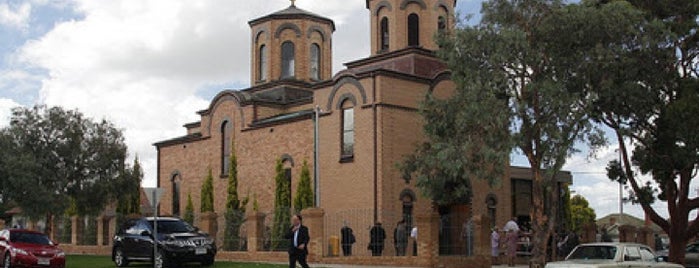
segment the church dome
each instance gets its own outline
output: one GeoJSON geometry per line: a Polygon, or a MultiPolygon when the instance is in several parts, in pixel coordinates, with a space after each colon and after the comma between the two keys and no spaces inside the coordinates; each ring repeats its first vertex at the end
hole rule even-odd
{"type": "Polygon", "coordinates": [[[330,19],[299,8],[292,2],[290,7],[265,16],[250,21],[252,47],[251,56],[251,85],[260,85],[272,82],[285,80],[298,81],[309,83],[316,83],[332,79],[332,35],[335,30],[335,23],[330,19]]]}
{"type": "Polygon", "coordinates": [[[331,25],[333,32],[335,29],[334,21],[330,19],[305,10],[297,7],[296,5],[292,5],[287,8],[268,15],[263,17],[251,20],[248,25],[252,26],[272,20],[298,19],[305,19],[323,23],[327,23],[331,25]]]}

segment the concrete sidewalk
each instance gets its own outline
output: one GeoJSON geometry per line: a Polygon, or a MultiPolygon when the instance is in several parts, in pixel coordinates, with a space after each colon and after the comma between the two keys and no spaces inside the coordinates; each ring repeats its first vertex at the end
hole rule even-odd
{"type": "MultiPolygon", "coordinates": [[[[356,265],[336,264],[308,264],[312,267],[317,268],[384,268],[388,266],[366,266],[356,265]]],[[[495,265],[497,266],[492,266],[492,268],[512,268],[505,265],[495,265]]],[[[513,267],[517,268],[526,268],[529,266],[525,265],[518,265],[513,267]]],[[[393,266],[390,268],[415,268],[413,267],[393,267],[393,266]]]]}

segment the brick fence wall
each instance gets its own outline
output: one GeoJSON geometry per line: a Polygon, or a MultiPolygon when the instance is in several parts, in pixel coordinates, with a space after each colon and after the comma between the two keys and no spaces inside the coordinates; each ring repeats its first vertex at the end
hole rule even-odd
{"type": "MultiPolygon", "coordinates": [[[[474,217],[474,225],[477,231],[474,232],[475,250],[476,255],[468,257],[464,256],[439,256],[439,245],[440,217],[435,213],[417,215],[416,220],[417,226],[420,231],[418,242],[418,256],[381,256],[377,257],[365,256],[333,257],[327,256],[324,250],[329,246],[329,242],[325,241],[324,234],[325,213],[323,209],[312,208],[303,211],[304,224],[309,227],[311,238],[309,245],[309,260],[314,263],[329,264],[376,265],[393,267],[397,266],[410,267],[464,267],[465,263],[469,267],[490,267],[488,232],[487,228],[489,221],[488,216],[482,215],[474,217]]],[[[248,251],[234,252],[222,251],[217,254],[217,259],[227,261],[285,262],[289,259],[286,252],[276,252],[260,251],[260,239],[263,235],[261,225],[265,215],[257,213],[249,213],[246,218],[248,240],[248,251]]],[[[111,237],[113,237],[116,221],[112,218],[97,221],[99,231],[109,230],[110,238],[108,242],[103,238],[99,239],[98,245],[77,245],[80,232],[80,221],[76,218],[72,218],[72,243],[59,246],[69,254],[102,255],[111,255],[112,245],[111,237]]],[[[199,226],[207,226],[216,221],[217,215],[213,214],[206,218],[201,218],[199,226]]]]}

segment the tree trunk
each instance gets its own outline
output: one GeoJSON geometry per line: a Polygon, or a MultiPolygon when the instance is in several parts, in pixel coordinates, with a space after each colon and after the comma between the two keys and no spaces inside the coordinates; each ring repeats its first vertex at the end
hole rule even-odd
{"type": "Polygon", "coordinates": [[[46,221],[45,234],[49,236],[52,239],[54,239],[53,234],[52,236],[53,220],[53,214],[49,212],[46,216],[46,221]]]}
{"type": "Polygon", "coordinates": [[[670,232],[669,237],[671,242],[669,246],[669,262],[680,264],[684,265],[685,261],[685,256],[686,246],[689,239],[684,233],[684,229],[680,230],[677,228],[672,228],[670,232]]]}
{"type": "Polygon", "coordinates": [[[533,244],[532,255],[530,262],[530,268],[539,268],[544,267],[546,260],[548,241],[549,234],[547,226],[548,224],[548,220],[545,211],[545,192],[543,188],[543,181],[540,170],[533,166],[532,170],[533,174],[532,193],[532,206],[530,214],[531,219],[533,244]]]}

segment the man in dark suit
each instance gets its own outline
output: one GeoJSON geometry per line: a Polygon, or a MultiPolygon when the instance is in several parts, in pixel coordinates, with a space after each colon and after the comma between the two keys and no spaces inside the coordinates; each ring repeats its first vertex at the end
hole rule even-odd
{"type": "Polygon", "coordinates": [[[302,215],[294,215],[291,220],[292,226],[287,234],[285,238],[290,241],[289,254],[289,268],[295,268],[297,261],[303,268],[309,268],[309,267],[306,261],[308,253],[307,246],[310,238],[309,235],[309,231],[307,227],[302,225],[302,215]]]}

